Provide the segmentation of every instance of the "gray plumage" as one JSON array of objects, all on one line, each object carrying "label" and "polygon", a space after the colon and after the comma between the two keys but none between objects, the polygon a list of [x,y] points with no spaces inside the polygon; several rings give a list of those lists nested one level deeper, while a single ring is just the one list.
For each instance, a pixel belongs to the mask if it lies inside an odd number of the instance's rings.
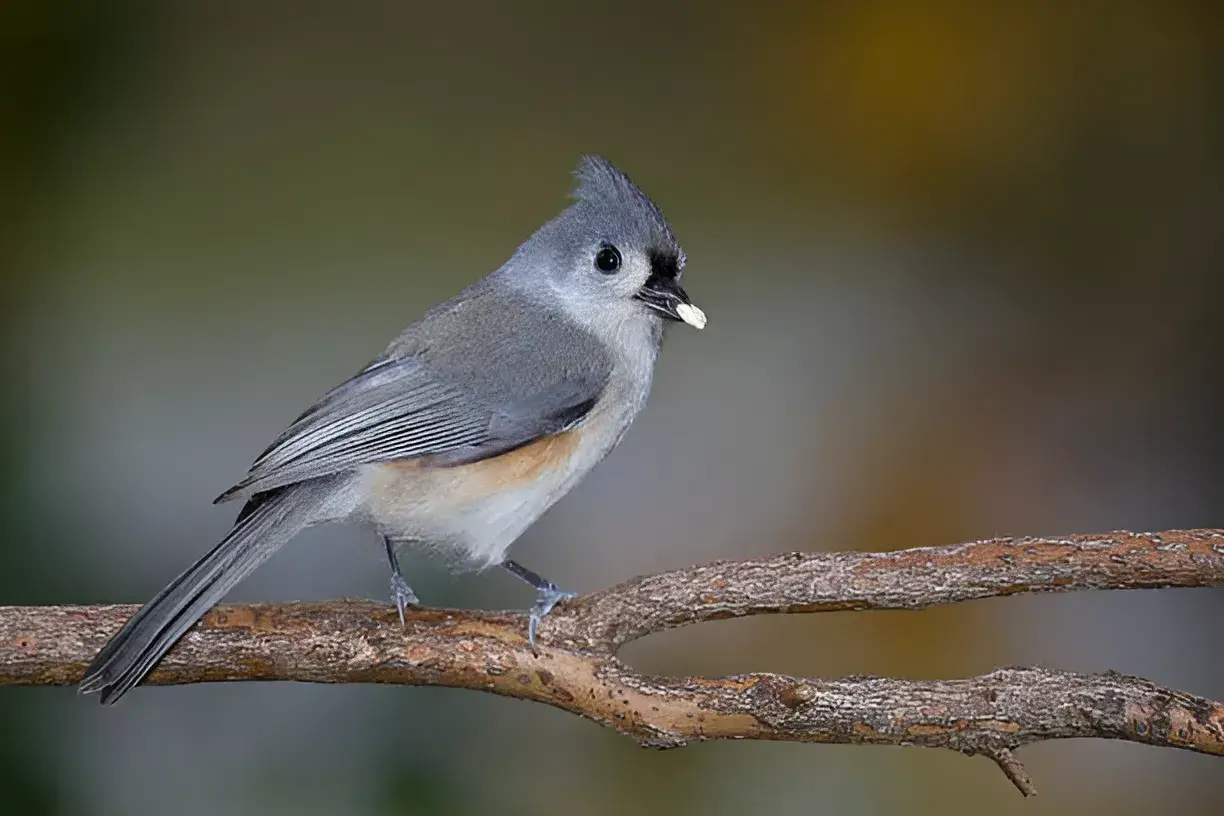
[{"label": "gray plumage", "polygon": [[453,462],[476,461],[563,429],[571,412],[599,397],[611,373],[610,357],[592,335],[547,306],[485,281],[429,312],[362,372],[327,394],[296,421],[255,461],[246,477],[218,499],[229,500],[312,477],[332,474],[361,465],[427,455],[444,455]]},{"label": "gray plumage", "polygon": [[585,156],[578,168],[575,202],[523,243],[500,269],[430,310],[357,375],[326,394],[297,419],[254,462],[245,478],[216,500],[247,500],[228,536],[141,609],[91,663],[80,686],[83,692],[100,691],[108,704],[139,682],[182,634],[237,583],[307,525],[355,518],[374,524],[386,542],[393,572],[392,587],[401,612],[416,599],[400,575],[394,547],[405,542],[445,552],[455,563],[479,569],[500,563],[540,590],[531,626],[566,592],[504,557],[511,543],[618,443],[646,400],[666,320],[682,320],[701,327],[705,320],[678,284],[685,257],[658,207],[609,162]]}]

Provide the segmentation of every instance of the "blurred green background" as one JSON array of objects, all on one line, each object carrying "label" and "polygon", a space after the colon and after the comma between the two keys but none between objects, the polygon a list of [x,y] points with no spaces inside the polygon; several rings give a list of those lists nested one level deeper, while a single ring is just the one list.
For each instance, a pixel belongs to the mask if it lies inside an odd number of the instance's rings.
[{"label": "blurred green background", "polygon": [[[672,331],[649,409],[619,450],[515,547],[524,562],[580,592],[672,566],[795,549],[887,549],[997,536],[1224,524],[1224,340],[1219,319],[1224,263],[1224,5],[1207,2],[568,2],[472,3],[7,3],[0,7],[0,284],[4,372],[0,603],[143,602],[226,531],[234,510],[208,504],[303,406],[358,368],[423,309],[500,264],[520,240],[563,207],[578,154],[601,151],[621,166],[665,209],[690,257],[685,286],[711,318],[705,332]],[[1219,813],[1224,765],[1200,755],[1097,741],[1037,745],[1021,753],[1043,795],[1024,802],[991,763],[940,751],[781,744],[705,744],[661,754],[543,706],[442,689],[235,684],[140,690],[109,711],[62,688],[0,690],[0,812],[7,814],[270,814]],[[961,677],[1010,663],[1129,673],[1224,698],[1220,592],[1186,591],[1011,598],[915,613],[848,614],[724,621],[635,643],[625,656],[643,671]],[[310,531],[233,593],[240,600],[386,595],[385,563],[370,531],[334,527]],[[413,563],[413,584],[426,603],[524,608],[530,595],[508,575],[450,577],[431,564]]]}]

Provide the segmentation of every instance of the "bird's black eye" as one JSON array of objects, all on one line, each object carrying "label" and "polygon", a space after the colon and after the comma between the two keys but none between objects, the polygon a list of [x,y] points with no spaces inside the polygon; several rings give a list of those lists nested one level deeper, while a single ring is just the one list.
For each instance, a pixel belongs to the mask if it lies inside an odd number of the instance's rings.
[{"label": "bird's black eye", "polygon": [[615,273],[620,269],[622,261],[620,253],[614,246],[608,245],[603,245],[596,254],[594,262],[597,269],[604,274],[611,274]]}]

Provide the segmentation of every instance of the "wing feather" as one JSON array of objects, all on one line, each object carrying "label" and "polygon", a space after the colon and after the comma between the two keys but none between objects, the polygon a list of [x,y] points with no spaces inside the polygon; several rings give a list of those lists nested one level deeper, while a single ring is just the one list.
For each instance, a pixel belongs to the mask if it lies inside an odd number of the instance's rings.
[{"label": "wing feather", "polygon": [[256,460],[245,478],[214,501],[221,502],[372,463],[436,455],[440,464],[458,464],[487,458],[573,426],[592,409],[607,379],[601,376],[565,380],[524,398],[493,406],[440,381],[416,359],[401,360],[379,360],[327,394],[289,426]]}]

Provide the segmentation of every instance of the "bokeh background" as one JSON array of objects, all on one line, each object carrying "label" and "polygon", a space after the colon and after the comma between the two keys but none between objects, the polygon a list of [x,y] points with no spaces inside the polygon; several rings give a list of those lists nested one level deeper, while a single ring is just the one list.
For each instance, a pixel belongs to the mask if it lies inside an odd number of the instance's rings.
[{"label": "bokeh background", "polygon": [[[649,408],[621,448],[515,547],[522,561],[580,592],[667,567],[789,550],[889,549],[994,536],[1224,524],[1223,166],[1224,5],[1207,2],[720,2],[92,3],[44,1],[0,6],[0,314],[3,320],[0,603],[143,602],[226,531],[235,508],[209,505],[298,410],[370,359],[402,325],[494,266],[564,204],[579,153],[606,153],[662,204],[690,256],[686,286],[711,319],[705,332],[672,331]],[[444,689],[233,684],[138,691],[108,711],[66,689],[0,689],[0,812],[7,814],[270,814],[1219,813],[1224,781],[1219,759],[1100,740],[1038,745],[1021,753],[1043,795],[1024,802],[989,761],[928,750],[736,743],[650,753],[595,725],[538,705]],[[1129,673],[1224,698],[1221,592],[1179,591],[1009,598],[917,613],[843,614],[726,621],[637,642],[625,656],[644,671],[962,677],[1010,663]],[[336,527],[310,531],[232,594],[239,601],[386,595],[385,561],[370,531]],[[531,594],[506,574],[454,577],[414,561],[412,583],[429,604],[525,607]]]}]

